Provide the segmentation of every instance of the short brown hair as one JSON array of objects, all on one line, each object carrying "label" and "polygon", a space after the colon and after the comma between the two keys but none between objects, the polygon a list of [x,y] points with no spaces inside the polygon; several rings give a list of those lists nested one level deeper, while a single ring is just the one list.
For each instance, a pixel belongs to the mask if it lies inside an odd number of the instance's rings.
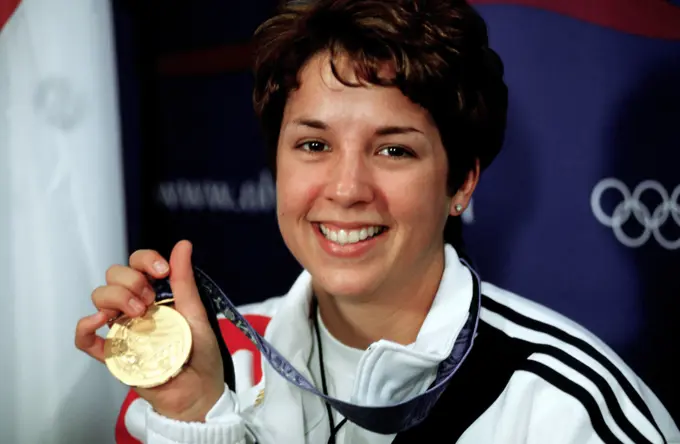
[{"label": "short brown hair", "polygon": [[[504,139],[508,101],[508,91],[503,79],[503,64],[495,52],[489,48],[486,24],[479,14],[464,0],[298,0],[283,3],[278,13],[260,26],[255,33],[254,107],[263,128],[269,163],[275,173],[277,147],[283,113],[289,93],[299,86],[299,72],[308,60],[319,52],[329,51],[334,75],[345,85],[357,86],[340,77],[334,63],[338,56],[349,55],[358,81],[379,85],[396,87],[413,102],[420,105],[429,112],[438,128],[448,159],[448,189],[453,195],[478,158],[483,169],[488,166],[500,150]],[[389,78],[381,77],[385,63],[391,66],[394,75]]]},{"label": "short brown hair", "polygon": [[[315,54],[328,50],[332,58],[344,53],[353,61],[357,78],[372,84],[397,87],[406,96],[429,111],[439,129],[449,162],[449,184],[454,192],[466,172],[472,168],[477,157],[485,168],[500,150],[504,139],[508,94],[503,78],[503,66],[499,58],[488,46],[487,29],[484,20],[465,0],[317,0],[286,2],[280,9],[279,13],[261,25],[255,33],[255,81],[253,98],[255,110],[261,121],[271,161],[275,159],[278,139],[284,106],[289,93],[299,86],[298,75],[304,64]],[[380,78],[379,73],[386,62],[397,72],[393,78]],[[334,69],[337,78],[345,84],[352,85],[340,77]]]}]

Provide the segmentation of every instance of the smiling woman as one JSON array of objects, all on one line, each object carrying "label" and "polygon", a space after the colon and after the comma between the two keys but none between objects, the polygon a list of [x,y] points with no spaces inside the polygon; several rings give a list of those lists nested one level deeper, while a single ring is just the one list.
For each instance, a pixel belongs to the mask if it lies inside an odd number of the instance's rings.
[{"label": "smiling woman", "polygon": [[[284,240],[293,254],[314,277],[314,289],[324,321],[332,334],[347,345],[364,348],[381,338],[407,344],[414,340],[431,303],[443,269],[443,230],[449,216],[459,216],[454,204],[466,206],[478,176],[475,168],[453,194],[447,188],[447,155],[437,128],[426,109],[412,102],[398,88],[367,85],[360,87],[345,84],[339,79],[355,84],[362,80],[353,77],[353,66],[348,58],[333,61],[329,52],[320,52],[308,60],[299,73],[299,87],[290,93],[282,115],[276,153],[277,192],[279,224]],[[372,328],[360,333],[344,324],[344,318]],[[452,159],[469,156],[452,152]],[[402,307],[398,316],[394,307]],[[366,311],[367,303],[375,308]]]},{"label": "smiling woman", "polygon": [[[234,358],[237,388],[223,385],[217,345],[201,302],[191,266],[191,247],[185,240],[177,244],[168,262],[155,251],[135,251],[128,267],[112,266],[107,277],[108,285],[92,293],[96,306],[108,314],[142,315],[130,301],[154,304],[144,272],[156,278],[169,277],[176,308],[189,322],[194,340],[193,356],[183,371],[161,387],[138,389],[120,416],[129,437],[156,443],[410,443],[446,436],[445,443],[590,444],[606,442],[662,443],[680,439],[680,433],[658,399],[618,356],[582,327],[546,308],[480,280],[463,251],[460,221],[483,171],[495,157],[503,144],[508,98],[501,61],[488,44],[486,24],[464,0],[321,0],[290,3],[257,30],[254,105],[262,124],[276,184],[277,219],[285,244],[305,269],[287,295],[226,313],[256,346],[242,351],[237,344],[249,341],[230,329],[223,334]],[[106,320],[96,315],[82,320],[76,335],[79,346],[96,358],[103,359],[94,331]],[[256,374],[259,353],[268,363]]]}]

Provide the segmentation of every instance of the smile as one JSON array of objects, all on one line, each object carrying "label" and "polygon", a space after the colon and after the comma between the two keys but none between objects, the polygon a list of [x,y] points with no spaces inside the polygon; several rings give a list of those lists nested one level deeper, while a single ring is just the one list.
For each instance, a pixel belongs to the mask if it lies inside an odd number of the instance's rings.
[{"label": "smile", "polygon": [[341,229],[339,230],[334,230],[329,228],[322,224],[318,224],[319,230],[323,235],[327,239],[334,243],[341,245],[353,244],[358,243],[377,236],[385,232],[387,228],[383,226],[368,226],[350,230]]}]

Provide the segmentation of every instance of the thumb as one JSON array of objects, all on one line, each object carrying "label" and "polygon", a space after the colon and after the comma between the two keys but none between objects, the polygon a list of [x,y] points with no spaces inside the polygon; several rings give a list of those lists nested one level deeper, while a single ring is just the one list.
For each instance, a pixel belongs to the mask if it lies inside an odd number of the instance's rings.
[{"label": "thumb", "polygon": [[175,309],[190,321],[203,321],[207,322],[207,314],[200,298],[195,280],[191,261],[192,245],[189,241],[183,240],[176,244],[171,253],[170,258],[170,270],[169,281],[174,297]]}]

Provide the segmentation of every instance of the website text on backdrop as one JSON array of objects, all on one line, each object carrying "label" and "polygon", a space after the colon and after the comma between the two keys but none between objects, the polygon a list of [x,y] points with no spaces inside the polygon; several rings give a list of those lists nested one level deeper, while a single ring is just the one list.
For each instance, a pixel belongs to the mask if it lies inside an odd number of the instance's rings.
[{"label": "website text on backdrop", "polygon": [[[107,284],[91,293],[98,312],[78,322],[75,345],[122,377],[139,375],[122,409],[116,430],[118,443],[399,443],[443,435],[442,443],[680,443],[680,432],[656,396],[611,349],[579,325],[540,305],[480,280],[464,253],[460,219],[483,172],[503,145],[508,99],[501,60],[489,46],[485,22],[464,0],[320,0],[289,3],[256,31],[254,107],[260,119],[276,181],[278,222],[284,242],[305,269],[286,295],[235,309],[221,290],[191,262],[192,245],[187,241],[178,242],[167,261],[155,251],[139,250],[130,255],[129,266],[113,265],[106,273]],[[153,324],[165,334],[188,326],[177,342],[155,342]],[[111,320],[112,326],[108,342],[95,332]],[[145,370],[168,373],[143,380]],[[191,355],[176,348],[191,341]],[[178,370],[167,370],[179,358]],[[173,301],[173,309],[157,306]],[[222,318],[216,328],[215,312]]]}]

